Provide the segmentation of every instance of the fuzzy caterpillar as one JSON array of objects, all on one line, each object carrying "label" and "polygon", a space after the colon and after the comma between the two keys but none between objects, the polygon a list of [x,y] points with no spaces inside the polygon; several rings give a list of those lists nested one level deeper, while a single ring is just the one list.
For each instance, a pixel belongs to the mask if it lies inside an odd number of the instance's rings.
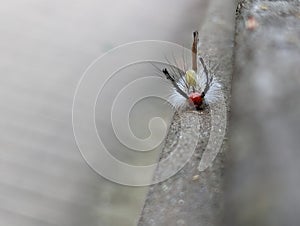
[{"label": "fuzzy caterpillar", "polygon": [[[196,30],[193,34],[194,38],[192,49],[192,69],[187,70],[186,72],[179,70],[169,70],[165,68],[162,71],[164,75],[167,80],[171,81],[173,88],[172,93],[169,98],[169,102],[177,109],[184,107],[187,103],[191,103],[198,111],[204,108],[205,104],[212,104],[217,102],[220,98],[222,94],[221,88],[221,84],[217,80],[208,70],[202,57],[198,58],[197,52],[198,38],[198,33]],[[198,70],[198,62],[200,61],[203,70]]]}]

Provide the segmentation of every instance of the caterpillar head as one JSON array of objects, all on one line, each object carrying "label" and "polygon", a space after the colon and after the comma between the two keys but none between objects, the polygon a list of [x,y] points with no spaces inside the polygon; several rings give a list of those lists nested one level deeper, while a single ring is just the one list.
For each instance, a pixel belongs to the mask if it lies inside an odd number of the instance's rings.
[{"label": "caterpillar head", "polygon": [[202,91],[202,93],[197,92],[193,92],[189,94],[189,99],[194,105],[197,109],[200,109],[203,105],[204,101],[204,97],[205,95]]}]

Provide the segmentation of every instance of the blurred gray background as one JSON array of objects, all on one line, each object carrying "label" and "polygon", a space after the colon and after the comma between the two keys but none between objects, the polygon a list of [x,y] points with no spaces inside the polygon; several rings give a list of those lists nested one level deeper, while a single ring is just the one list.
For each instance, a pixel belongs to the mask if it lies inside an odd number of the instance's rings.
[{"label": "blurred gray background", "polygon": [[71,112],[73,96],[78,82],[84,71],[93,60],[110,49],[126,42],[147,39],[155,39],[175,42],[186,46],[190,45],[192,31],[200,28],[208,5],[208,0],[189,0],[185,1],[175,0],[157,1],[119,0],[115,1],[101,0],[78,1],[74,0],[13,0],[2,2],[0,9],[0,75],[0,115],[0,226],[21,226],[64,225],[80,226],[84,225],[119,226],[135,225],[148,188],[137,188],[122,186],[106,180],[98,175],[85,163],[76,145],[73,134]]}]

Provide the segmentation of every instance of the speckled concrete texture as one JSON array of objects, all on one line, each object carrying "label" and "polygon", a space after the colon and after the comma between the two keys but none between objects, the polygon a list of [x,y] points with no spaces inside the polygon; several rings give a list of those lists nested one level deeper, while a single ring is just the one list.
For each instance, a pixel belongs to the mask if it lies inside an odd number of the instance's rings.
[{"label": "speckled concrete texture", "polygon": [[227,208],[225,208],[226,225],[260,226],[299,225],[300,220],[299,161],[300,104],[299,100],[300,92],[300,81],[299,77],[300,65],[300,1],[267,1],[253,0],[251,1],[241,1],[237,18],[235,57],[235,72],[233,77],[232,96],[232,112],[230,124],[230,137],[232,152],[227,165],[231,167],[226,174],[227,185],[225,195]]},{"label": "speckled concrete texture", "polygon": [[[210,167],[200,173],[198,166],[209,139],[211,127],[211,121],[210,108],[202,112],[190,112],[182,113],[181,117],[188,118],[186,126],[197,127],[198,139],[197,147],[190,161],[176,175],[165,181],[150,187],[148,195],[138,225],[142,226],[155,225],[159,226],[166,225],[185,225],[194,226],[198,225],[209,226],[215,225],[219,223],[224,209],[223,200],[223,182],[224,160],[228,150],[227,141],[226,136],[219,153]],[[227,111],[229,110],[230,81],[231,81],[234,31],[234,23],[235,1],[223,1],[215,0],[210,2],[210,6],[203,27],[199,32],[200,36],[199,50],[201,55],[216,68],[214,72],[222,84]],[[179,117],[175,115],[173,123],[171,126],[161,158],[164,158],[172,153],[175,149],[179,149],[179,152],[185,152],[185,147],[176,147],[176,142],[181,138],[178,134],[179,128]],[[198,125],[194,122],[199,121]]]}]

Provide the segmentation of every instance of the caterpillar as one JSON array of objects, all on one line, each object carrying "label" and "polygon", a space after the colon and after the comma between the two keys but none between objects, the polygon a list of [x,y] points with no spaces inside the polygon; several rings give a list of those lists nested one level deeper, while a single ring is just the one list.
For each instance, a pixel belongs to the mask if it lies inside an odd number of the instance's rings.
[{"label": "caterpillar", "polygon": [[[164,68],[161,71],[166,79],[171,82],[173,87],[172,92],[168,100],[175,108],[180,108],[184,107],[187,103],[192,105],[197,110],[203,110],[207,104],[211,104],[215,103],[220,99],[221,91],[221,85],[207,67],[204,60],[202,56],[198,56],[198,47],[199,35],[197,31],[193,32],[192,57],[192,67],[186,71],[179,69],[175,70]],[[201,68],[199,67],[201,64]]]}]

